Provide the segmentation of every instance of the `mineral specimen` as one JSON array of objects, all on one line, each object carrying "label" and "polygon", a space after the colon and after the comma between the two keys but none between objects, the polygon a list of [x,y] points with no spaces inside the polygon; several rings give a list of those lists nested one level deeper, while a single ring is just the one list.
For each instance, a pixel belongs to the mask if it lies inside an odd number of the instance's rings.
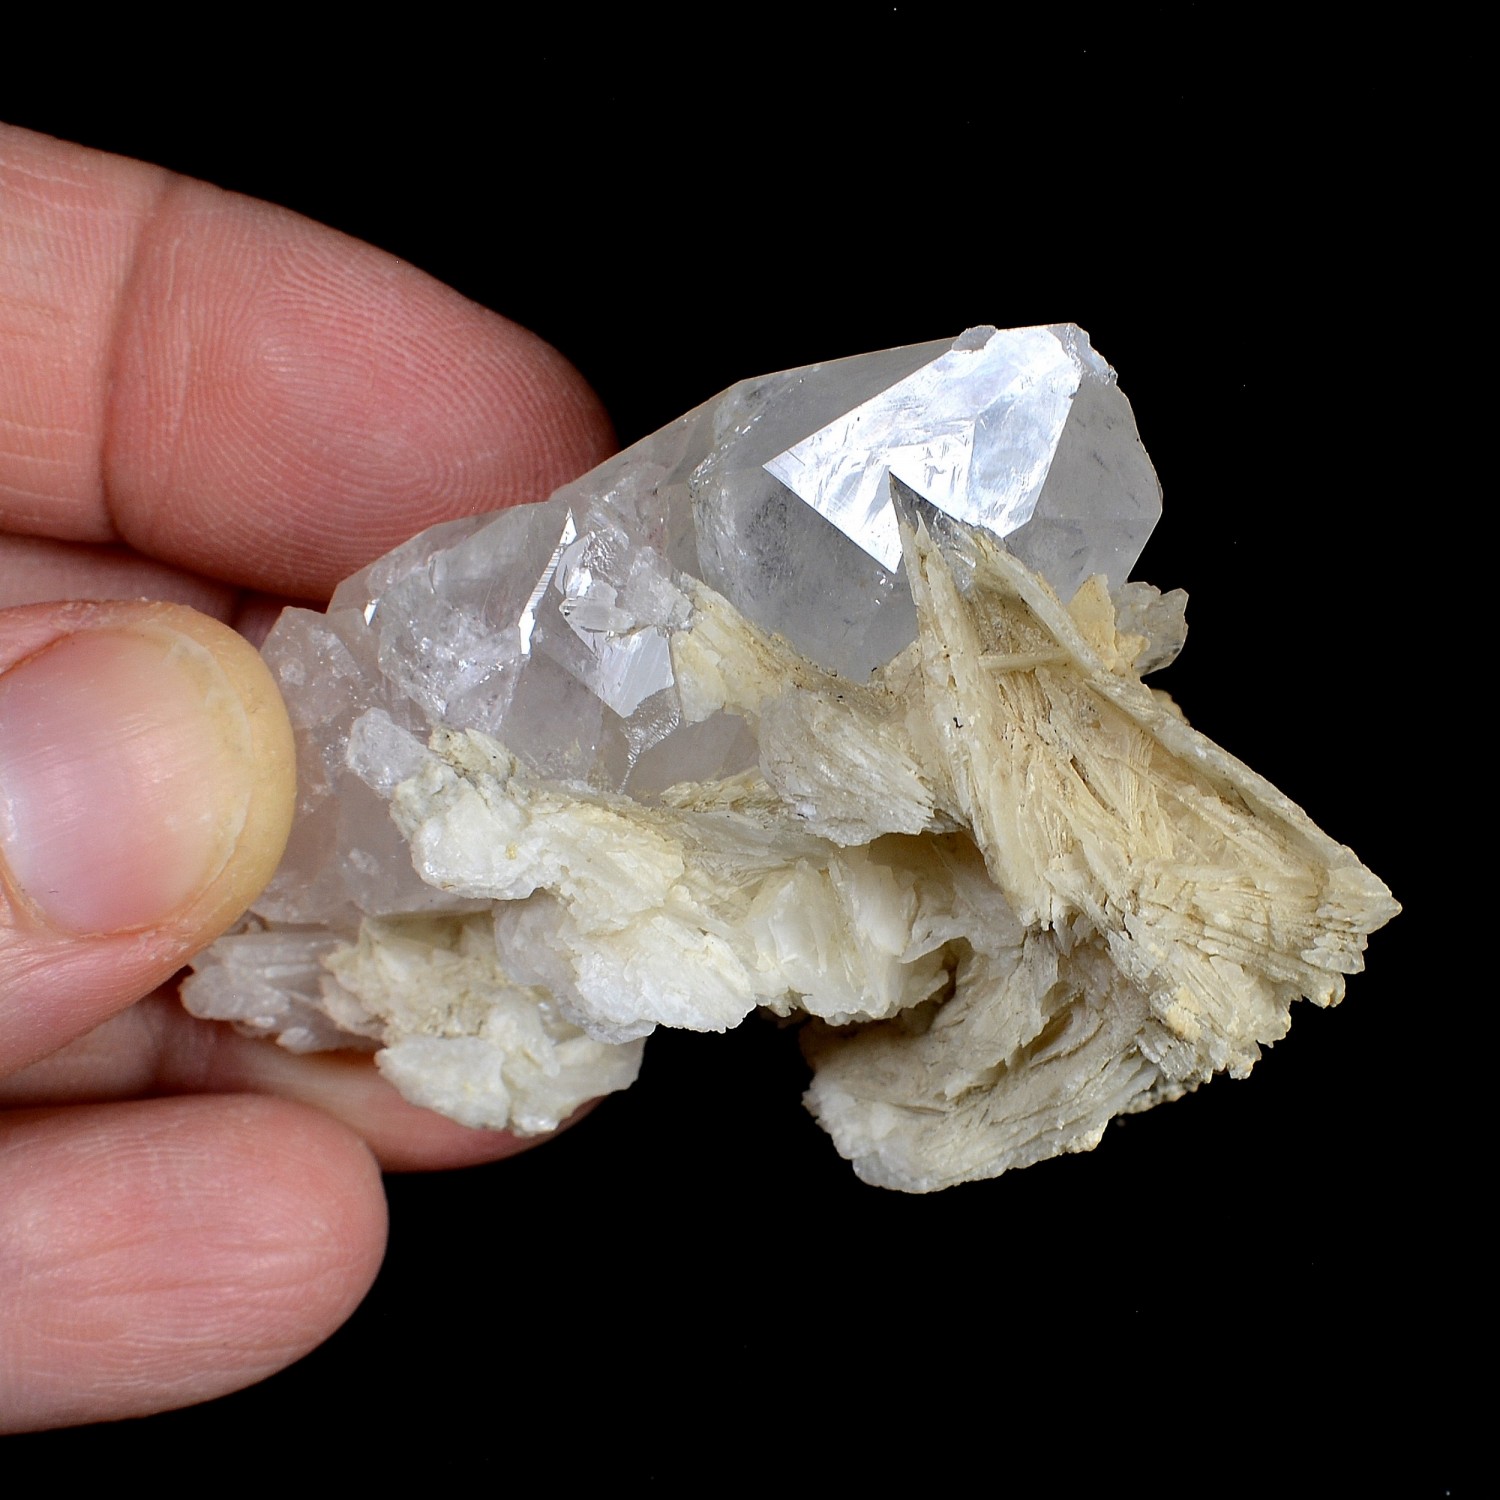
[{"label": "mineral specimen", "polygon": [[1241,1076],[1286,1029],[1291,1001],[1337,1002],[1371,932],[1398,910],[1384,886],[1273,787],[1200,735],[1140,679],[1182,646],[1184,597],[1125,580],[1160,510],[1158,486],[1113,373],[1073,327],[970,331],[959,338],[745,381],[536,506],[436,527],[345,582],[325,615],[289,610],[265,646],[298,726],[302,806],[285,863],[247,925],[200,959],[188,1006],[298,1049],[365,1046],[404,1095],[471,1125],[546,1131],[587,1098],[631,1083],[644,1037],[659,1025],[724,1031],[755,1010],[808,1018],[809,1106],[865,1180],[919,1192],[1095,1145],[1111,1117],[1179,1095],[1222,1069]]}]

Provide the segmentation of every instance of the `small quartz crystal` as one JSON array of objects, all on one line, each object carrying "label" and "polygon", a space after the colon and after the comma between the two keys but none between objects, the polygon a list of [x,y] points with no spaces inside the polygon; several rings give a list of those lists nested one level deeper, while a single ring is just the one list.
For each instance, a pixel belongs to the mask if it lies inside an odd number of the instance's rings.
[{"label": "small quartz crystal", "polygon": [[185,992],[189,1009],[298,1049],[365,1047],[403,1095],[468,1124],[536,1134],[636,1076],[643,1039],[659,1025],[721,1032],[758,1010],[798,1019],[815,1075],[806,1102],[866,1181],[921,1192],[1096,1145],[1110,1118],[1181,1094],[1221,1070],[1240,1077],[1287,1028],[1292,1000],[1336,1003],[1372,932],[1398,910],[1386,887],[1273,787],[1188,726],[1171,701],[1141,682],[1183,646],[1185,598],[1127,578],[1160,512],[1159,487],[1113,373],[1076,326],[994,331],[746,380],[537,505],[435,527],[343,583],[325,614],[288,610],[264,648],[298,728],[301,809],[283,866],[243,927],[201,956]]}]

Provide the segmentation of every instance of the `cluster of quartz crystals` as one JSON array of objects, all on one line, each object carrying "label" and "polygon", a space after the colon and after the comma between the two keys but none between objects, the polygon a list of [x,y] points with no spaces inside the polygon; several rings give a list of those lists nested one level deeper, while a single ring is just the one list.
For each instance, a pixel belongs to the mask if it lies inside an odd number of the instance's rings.
[{"label": "cluster of quartz crystals", "polygon": [[365,1046],[406,1096],[470,1124],[538,1132],[636,1075],[641,1041],[657,1024],[723,1031],[756,1009],[810,1017],[811,1107],[866,1179],[919,1191],[1094,1145],[1111,1116],[1181,1093],[1219,1069],[1245,1073],[1299,995],[1336,1001],[1369,933],[1397,909],[1380,883],[1272,788],[1192,730],[1139,676],[1171,659],[1183,640],[1183,599],[1125,580],[1160,511],[1159,489],[1112,371],[1070,325],[964,337],[747,380],[535,506],[435,527],[345,582],[325,615],[289,610],[265,645],[299,733],[300,811],[284,864],[247,924],[199,959],[188,1006],[298,1049]]}]

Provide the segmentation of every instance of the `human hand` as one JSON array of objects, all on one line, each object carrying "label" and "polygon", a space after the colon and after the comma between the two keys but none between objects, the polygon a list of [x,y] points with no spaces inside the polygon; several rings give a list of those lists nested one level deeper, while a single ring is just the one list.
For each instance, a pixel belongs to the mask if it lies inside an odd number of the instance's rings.
[{"label": "human hand", "polygon": [[250,1383],[293,1361],[337,1328],[369,1287],[384,1248],[385,1212],[376,1167],[435,1168],[504,1157],[527,1143],[463,1128],[405,1104],[362,1058],[293,1055],[186,1016],[170,976],[252,901],[280,856],[294,795],[287,727],[271,680],[241,633],[262,634],[284,598],[324,599],[338,580],[432,521],[541,497],[609,452],[609,420],[575,371],[539,340],[380,252],[290,214],[142,165],[0,126],[0,1107],[0,1432],[141,1414],[205,1399]]}]

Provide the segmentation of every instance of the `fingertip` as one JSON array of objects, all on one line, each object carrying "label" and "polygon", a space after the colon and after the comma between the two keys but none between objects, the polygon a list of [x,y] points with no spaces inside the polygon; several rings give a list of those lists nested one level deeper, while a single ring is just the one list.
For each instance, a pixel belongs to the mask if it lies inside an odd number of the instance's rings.
[{"label": "fingertip", "polygon": [[288,212],[195,182],[178,181],[144,229],[130,288],[123,301],[104,459],[112,521],[136,549],[199,572],[277,593],[323,598],[346,576],[428,524],[542,498],[613,451],[613,430],[600,402],[573,366],[543,340],[384,252]]},{"label": "fingertip", "polygon": [[159,1100],[14,1117],[0,1133],[0,1311],[8,1333],[0,1359],[0,1429],[22,1430],[146,1414],[201,1401],[253,1383],[307,1353],[345,1321],[371,1285],[385,1248],[386,1212],[377,1167],[358,1138],[323,1114],[283,1101],[242,1096]]},{"label": "fingertip", "polygon": [[0,614],[0,902],[9,909],[0,936],[8,962],[0,979],[0,1063],[16,1066],[30,1059],[5,1049],[6,1029],[25,1024],[35,1056],[80,1033],[163,980],[239,915],[273,874],[289,832],[295,801],[294,753],[289,722],[270,675],[253,648],[229,627],[177,604],[125,602],[42,606]]}]

